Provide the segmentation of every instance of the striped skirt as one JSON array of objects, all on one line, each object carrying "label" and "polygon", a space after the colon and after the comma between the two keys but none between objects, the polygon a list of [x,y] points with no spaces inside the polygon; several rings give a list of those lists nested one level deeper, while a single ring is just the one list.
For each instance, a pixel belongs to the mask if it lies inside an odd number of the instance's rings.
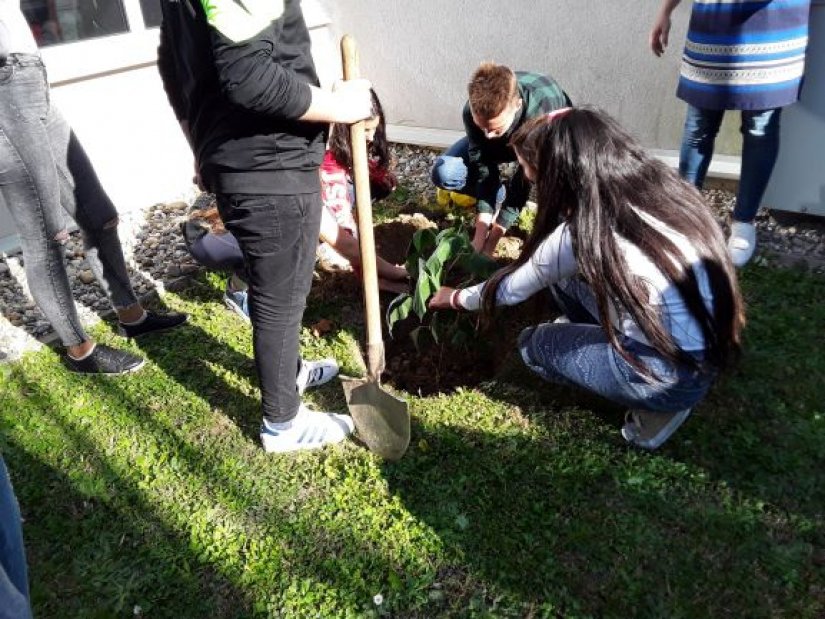
[{"label": "striped skirt", "polygon": [[786,106],[798,100],[804,72],[810,10],[810,0],[694,0],[690,24],[682,64],[677,96],[693,106],[706,109],[762,110]]}]

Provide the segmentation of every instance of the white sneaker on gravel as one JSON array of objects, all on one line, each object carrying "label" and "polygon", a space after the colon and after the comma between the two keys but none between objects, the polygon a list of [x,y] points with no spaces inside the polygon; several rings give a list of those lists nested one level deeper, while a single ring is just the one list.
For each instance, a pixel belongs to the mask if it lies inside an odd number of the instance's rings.
[{"label": "white sneaker on gravel", "polygon": [[301,361],[301,365],[297,377],[296,382],[299,394],[303,394],[306,389],[320,386],[328,382],[338,375],[339,371],[339,367],[335,359],[330,358],[326,358],[315,361]]},{"label": "white sneaker on gravel", "polygon": [[728,241],[728,249],[734,266],[741,267],[745,265],[752,258],[756,245],[756,228],[754,224],[750,223],[734,221],[731,226],[731,234]]},{"label": "white sneaker on gravel", "polygon": [[345,440],[354,430],[354,424],[352,418],[347,415],[314,411],[310,410],[302,403],[297,414],[291,421],[280,423],[273,423],[264,419],[261,426],[260,435],[264,451],[271,453],[285,453],[304,450],[316,449]]}]

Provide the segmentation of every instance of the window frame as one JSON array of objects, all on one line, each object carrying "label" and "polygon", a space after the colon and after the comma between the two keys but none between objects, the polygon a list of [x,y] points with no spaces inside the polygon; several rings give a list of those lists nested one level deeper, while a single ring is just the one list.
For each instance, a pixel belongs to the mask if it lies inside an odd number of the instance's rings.
[{"label": "window frame", "polygon": [[159,41],[159,27],[145,27],[140,0],[120,0],[123,5],[127,24],[128,32],[41,47],[40,52],[48,69],[49,79],[52,85],[92,78],[97,76],[152,64],[157,61],[157,48]]}]

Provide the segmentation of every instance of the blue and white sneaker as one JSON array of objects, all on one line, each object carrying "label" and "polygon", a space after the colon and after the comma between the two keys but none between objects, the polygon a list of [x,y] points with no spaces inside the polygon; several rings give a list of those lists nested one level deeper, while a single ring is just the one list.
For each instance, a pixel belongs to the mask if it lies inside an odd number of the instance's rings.
[{"label": "blue and white sneaker", "polygon": [[250,322],[248,302],[248,290],[232,290],[227,286],[224,297],[224,302],[226,307],[234,312],[247,322]]},{"label": "blue and white sneaker", "polygon": [[330,358],[327,358],[315,361],[307,361],[301,360],[301,364],[298,373],[296,381],[299,394],[303,394],[306,389],[320,386],[328,382],[338,375],[339,371],[339,367],[335,359]]},{"label": "blue and white sneaker", "polygon": [[305,450],[317,449],[332,444],[343,442],[354,430],[354,424],[351,416],[339,414],[311,411],[302,403],[296,416],[290,421],[282,423],[274,423],[264,419],[261,426],[260,435],[264,451],[271,453],[284,453]]}]

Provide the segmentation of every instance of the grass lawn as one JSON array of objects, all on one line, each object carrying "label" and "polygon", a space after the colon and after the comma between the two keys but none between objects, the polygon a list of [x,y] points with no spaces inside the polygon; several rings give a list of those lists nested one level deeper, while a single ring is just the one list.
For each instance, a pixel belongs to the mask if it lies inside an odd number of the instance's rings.
[{"label": "grass lawn", "polygon": [[[105,324],[94,332],[102,340],[138,350],[151,361],[140,373],[112,380],[69,375],[50,349],[1,367],[0,442],[23,510],[35,617],[49,617],[581,617],[814,618],[825,614],[825,280],[796,271],[750,266],[742,276],[749,307],[746,355],[666,447],[653,455],[628,449],[619,434],[622,412],[528,376],[514,360],[496,381],[440,397],[408,397],[413,415],[413,443],[403,461],[386,465],[353,442],[318,452],[283,457],[264,454],[258,446],[259,411],[248,327],[221,306],[220,278],[202,275],[189,290],[165,296],[165,305],[191,313],[190,326],[131,346],[119,340]],[[327,316],[339,326],[318,338],[306,327],[302,339],[305,355],[335,355],[350,372],[356,371],[351,351],[360,336],[342,317],[341,303],[311,303],[305,325]],[[341,387],[336,382],[308,395],[317,406],[345,410]]]}]

